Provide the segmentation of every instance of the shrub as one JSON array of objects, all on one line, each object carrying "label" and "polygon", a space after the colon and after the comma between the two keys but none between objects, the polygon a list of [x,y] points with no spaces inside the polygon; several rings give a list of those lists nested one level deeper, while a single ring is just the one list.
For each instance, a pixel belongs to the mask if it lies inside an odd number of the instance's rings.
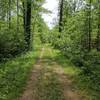
[{"label": "shrub", "polygon": [[12,57],[20,53],[21,53],[24,48],[24,40],[20,33],[17,33],[13,30],[9,30],[9,31],[5,29],[6,30],[1,30],[0,33],[0,61],[5,59],[8,58]]}]

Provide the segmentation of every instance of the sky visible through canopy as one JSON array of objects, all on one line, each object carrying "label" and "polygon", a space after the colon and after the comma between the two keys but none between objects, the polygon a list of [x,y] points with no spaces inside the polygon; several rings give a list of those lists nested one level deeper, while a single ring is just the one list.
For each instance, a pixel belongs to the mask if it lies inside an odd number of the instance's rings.
[{"label": "sky visible through canopy", "polygon": [[58,12],[58,0],[46,0],[46,3],[42,6],[45,8],[51,11],[53,13],[48,14],[44,14],[42,15],[45,21],[51,29],[54,25],[55,21],[56,18],[57,20]]}]

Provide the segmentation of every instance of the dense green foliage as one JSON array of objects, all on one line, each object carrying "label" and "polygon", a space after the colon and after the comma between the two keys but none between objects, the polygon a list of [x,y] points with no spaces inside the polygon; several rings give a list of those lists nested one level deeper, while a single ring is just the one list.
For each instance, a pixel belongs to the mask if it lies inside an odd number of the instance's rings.
[{"label": "dense green foliage", "polygon": [[[100,49],[99,51],[100,45],[100,16],[100,12],[99,14],[100,8],[99,10],[100,5],[99,1],[95,0],[97,1],[85,0],[84,2],[81,0],[76,0],[78,2],[75,2],[75,0],[69,1],[70,0],[64,0],[63,3],[63,14],[59,14],[59,16],[62,16],[62,20],[59,20],[62,22],[58,22],[61,24],[55,26],[51,31],[49,35],[50,39],[49,40],[54,48],[55,48],[59,49],[65,56],[67,60],[67,57],[71,61],[77,66],[79,66],[82,71],[83,72],[79,73],[85,77],[87,77],[86,80],[83,79],[84,81],[88,81],[90,80],[90,84],[89,82],[90,87],[87,87],[90,89],[91,87],[93,91],[97,91],[100,92],[100,81],[99,83],[100,77],[100,67],[99,69],[100,63]],[[95,96],[94,96],[95,100],[100,100]],[[93,84],[92,86],[91,84],[92,82]],[[60,27],[60,32],[59,30]],[[60,3],[62,3],[61,1]],[[82,80],[82,78],[80,79]],[[87,79],[88,77],[89,79]]]},{"label": "dense green foliage", "polygon": [[11,60],[5,63],[1,63],[0,66],[0,100],[17,100],[17,97],[20,96],[20,95],[24,88],[23,88],[26,84],[27,79],[29,75],[31,68],[32,70],[33,65],[35,62],[39,54],[39,48],[35,48],[35,52],[33,53],[32,51],[25,53],[27,54],[22,54],[22,55],[13,59],[9,59]]},{"label": "dense green foliage", "polygon": [[[56,53],[60,56],[55,57],[56,60],[63,66],[66,73],[69,74],[69,73],[73,76],[75,75],[74,79],[77,87],[81,88],[84,92],[84,90],[89,92],[86,94],[91,94],[91,98],[88,99],[93,100],[100,100],[100,96],[98,95],[100,92],[100,4],[100,0],[59,0],[59,18],[58,22],[52,30],[50,30],[44,21],[42,17],[42,13],[48,13],[49,11],[45,9],[44,9],[42,5],[44,4],[45,0],[15,0],[17,1],[11,0],[0,0],[0,100],[12,100],[16,97],[20,95],[19,93],[22,91],[27,79],[28,74],[32,67],[31,67],[34,62],[32,61],[36,59],[37,53],[39,54],[38,50],[36,49],[35,51],[35,44],[41,45],[39,44],[42,43],[48,43],[52,45],[55,49],[59,49],[60,53]],[[41,82],[40,87],[37,88],[41,88],[41,87],[47,91],[50,89],[49,94],[51,95],[50,100],[55,96],[57,98],[54,100],[58,100],[59,91],[61,96],[62,91],[57,90],[55,89],[59,87],[58,80],[55,79],[55,75],[53,74],[52,76],[48,77],[48,82],[51,86],[50,88],[46,86],[45,80],[41,75],[39,82],[37,83]],[[30,51],[28,50],[32,50],[35,52],[34,53]],[[53,92],[52,88],[55,87]],[[44,52],[47,53],[48,55],[48,52]],[[46,100],[45,98],[42,99]],[[54,92],[54,94],[51,93]],[[26,53],[27,50],[28,52]],[[42,80],[43,82],[40,81]]]},{"label": "dense green foliage", "polygon": [[[0,100],[13,100],[17,99],[18,95],[19,97],[21,93],[22,92],[25,85],[31,69],[33,66],[33,65],[37,59],[37,56],[39,56],[39,47],[37,47],[37,44],[40,45],[40,41],[38,37],[40,36],[40,31],[42,34],[44,30],[43,27],[47,27],[42,17],[42,13],[46,13],[49,11],[42,7],[44,0],[33,1],[31,0],[0,0]],[[27,52],[26,52],[27,50],[31,50]],[[30,22],[30,23],[27,22],[31,21]]]},{"label": "dense green foliage", "polygon": [[5,60],[8,58],[14,57],[15,56],[19,54],[28,50],[32,49],[33,45],[33,41],[34,39],[33,37],[35,33],[40,33],[40,30],[42,34],[43,32],[41,31],[44,31],[43,28],[44,27],[46,26],[47,27],[44,22],[42,17],[42,13],[46,13],[49,11],[45,9],[42,6],[44,2],[44,0],[39,0],[35,2],[31,0],[27,2],[28,1],[22,0],[15,0],[17,1],[11,0],[0,0],[0,61]]}]

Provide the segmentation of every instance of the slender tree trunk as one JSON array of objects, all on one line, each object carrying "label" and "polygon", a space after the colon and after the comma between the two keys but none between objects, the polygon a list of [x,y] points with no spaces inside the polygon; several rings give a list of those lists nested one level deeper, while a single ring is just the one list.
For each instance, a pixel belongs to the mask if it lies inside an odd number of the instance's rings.
[{"label": "slender tree trunk", "polygon": [[89,0],[89,8],[88,15],[89,13],[88,20],[88,51],[91,51],[91,0]]},{"label": "slender tree trunk", "polygon": [[18,34],[19,28],[19,0],[17,0],[17,26],[16,30],[18,31],[16,31]]},{"label": "slender tree trunk", "polygon": [[27,47],[26,45],[26,50],[29,50],[30,48],[30,46],[31,42],[30,44],[31,40],[30,42],[31,36],[31,0],[27,0],[26,2],[23,2],[23,9],[24,7],[23,14],[24,28],[25,40]]},{"label": "slender tree trunk", "polygon": [[97,51],[100,51],[100,0],[98,0],[98,26],[97,39],[97,44],[96,42],[97,47]]},{"label": "slender tree trunk", "polygon": [[[6,13],[7,23],[7,27],[9,30],[9,13],[8,15],[9,12],[7,8],[7,13],[6,11],[7,15]],[[9,8],[10,7],[6,7],[8,8]]]},{"label": "slender tree trunk", "polygon": [[8,26],[10,30],[11,26],[11,0],[9,0],[9,12],[8,10],[9,16],[9,26]]},{"label": "slender tree trunk", "polygon": [[61,0],[60,3],[60,10],[59,17],[60,15],[59,22],[59,32],[62,32],[63,22],[63,7],[64,3],[63,5],[64,1],[65,0]]}]

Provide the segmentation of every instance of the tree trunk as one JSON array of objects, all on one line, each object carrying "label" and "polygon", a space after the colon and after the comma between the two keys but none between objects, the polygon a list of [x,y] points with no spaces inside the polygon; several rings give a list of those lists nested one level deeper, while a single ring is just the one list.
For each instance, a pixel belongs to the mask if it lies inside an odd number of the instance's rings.
[{"label": "tree trunk", "polygon": [[19,0],[17,0],[17,26],[16,30],[18,31],[16,31],[18,34],[19,28]]},{"label": "tree trunk", "polygon": [[9,0],[9,4],[8,2],[9,6],[9,12],[8,10],[9,15],[8,13],[9,16],[9,26],[8,26],[10,30],[11,26],[11,0]]},{"label": "tree trunk", "polygon": [[100,51],[100,2],[99,4],[100,0],[98,0],[98,26],[97,39],[97,44],[96,42],[97,47],[97,51]]},{"label": "tree trunk", "polygon": [[88,20],[88,51],[91,51],[91,0],[89,0],[89,8],[88,15],[89,13]]},{"label": "tree trunk", "polygon": [[62,32],[63,22],[63,6],[64,0],[61,0],[60,3],[60,10],[59,17],[60,15],[59,22],[59,32]]},{"label": "tree trunk", "polygon": [[31,42],[30,44],[31,40],[30,42],[31,36],[30,38],[31,34],[31,0],[27,0],[26,2],[23,2],[23,7],[24,11],[23,9],[23,14],[24,28],[25,39],[26,45],[26,50],[29,50],[30,48],[30,46]]}]

